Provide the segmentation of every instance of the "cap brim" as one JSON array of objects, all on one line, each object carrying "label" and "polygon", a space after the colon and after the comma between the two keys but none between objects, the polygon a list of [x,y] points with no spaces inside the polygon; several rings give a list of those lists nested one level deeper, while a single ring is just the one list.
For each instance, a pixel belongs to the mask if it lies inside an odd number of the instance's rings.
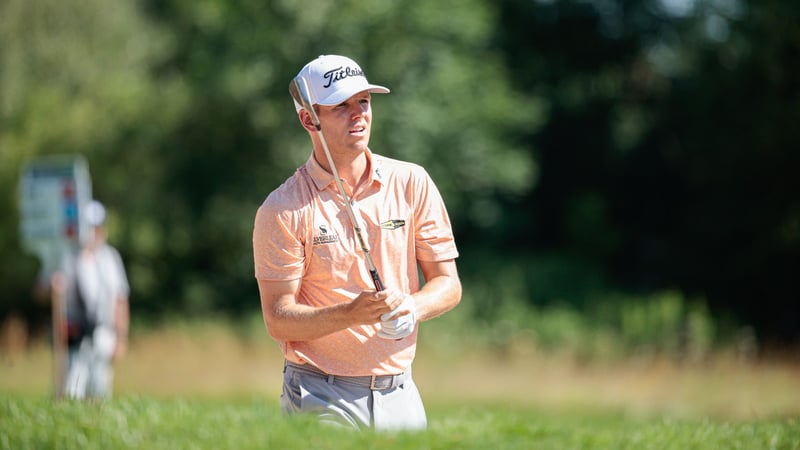
[{"label": "cap brim", "polygon": [[318,100],[316,103],[321,105],[330,106],[336,105],[361,92],[367,91],[371,93],[386,94],[390,93],[389,89],[383,86],[370,84],[367,84],[363,86],[358,86],[358,89],[350,90],[340,90],[322,100]]}]

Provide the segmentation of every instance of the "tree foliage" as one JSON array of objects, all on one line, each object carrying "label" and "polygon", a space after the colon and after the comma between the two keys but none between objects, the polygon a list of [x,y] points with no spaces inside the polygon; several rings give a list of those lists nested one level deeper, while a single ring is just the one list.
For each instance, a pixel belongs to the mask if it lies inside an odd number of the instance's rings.
[{"label": "tree foliage", "polygon": [[6,291],[0,302],[0,315],[16,309],[31,312],[29,294],[37,264],[18,247],[16,185],[21,164],[44,154],[81,153],[89,159],[96,196],[110,207],[111,240],[121,249],[129,270],[136,311],[142,314],[253,311],[258,303],[252,264],[251,236],[254,213],[262,199],[309,157],[310,145],[295,116],[286,87],[301,66],[320,53],[341,53],[359,60],[371,80],[392,88],[392,95],[374,97],[373,151],[425,165],[442,190],[455,224],[465,280],[500,280],[501,262],[528,261],[524,290],[511,289],[531,303],[586,301],[579,285],[547,275],[537,255],[554,255],[582,279],[584,291],[614,285],[625,291],[648,292],[675,288],[707,298],[718,313],[731,312],[768,335],[786,337],[798,334],[797,285],[791,270],[800,263],[800,211],[797,166],[799,103],[797,6],[775,1],[749,5],[745,0],[642,1],[514,0],[326,2],[182,0],[56,2],[51,0],[7,0],[0,4],[0,207],[13,213],[0,217],[0,283]]},{"label": "tree foliage", "polygon": [[793,173],[800,161],[797,150],[800,139],[796,126],[800,105],[797,20],[800,8],[782,2],[698,1],[688,2],[617,2],[612,7],[599,3],[563,1],[547,4],[523,1],[504,2],[502,47],[518,83],[529,83],[528,89],[547,92],[552,112],[543,131],[531,140],[538,144],[542,177],[539,185],[523,202],[539,232],[514,235],[515,243],[527,238],[531,248],[544,247],[576,253],[599,263],[627,289],[650,290],[677,286],[689,294],[707,297],[718,313],[733,311],[743,322],[754,324],[765,338],[792,339],[798,331],[798,282],[792,272],[800,261],[797,204],[800,185]]}]

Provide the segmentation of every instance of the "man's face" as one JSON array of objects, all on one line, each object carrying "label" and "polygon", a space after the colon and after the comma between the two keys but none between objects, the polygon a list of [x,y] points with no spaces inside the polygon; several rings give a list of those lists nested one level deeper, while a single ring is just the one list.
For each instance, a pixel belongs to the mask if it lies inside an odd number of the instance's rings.
[{"label": "man's face", "polygon": [[367,90],[354,95],[340,104],[332,106],[318,105],[318,115],[324,136],[331,152],[336,153],[362,152],[367,149],[369,142],[372,116],[371,105],[371,96]]},{"label": "man's face", "polygon": [[89,239],[87,242],[87,246],[92,247],[98,247],[106,241],[107,235],[106,228],[102,225],[97,225],[92,227]]}]

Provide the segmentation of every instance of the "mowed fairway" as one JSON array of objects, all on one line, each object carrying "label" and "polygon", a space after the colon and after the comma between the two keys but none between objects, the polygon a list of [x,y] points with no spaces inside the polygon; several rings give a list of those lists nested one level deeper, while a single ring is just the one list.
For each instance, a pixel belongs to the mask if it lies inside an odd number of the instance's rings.
[{"label": "mowed fairway", "polygon": [[51,366],[49,347],[41,343],[25,353],[3,352],[0,376],[0,448],[166,448],[234,449],[257,448],[418,448],[687,449],[691,448],[800,449],[800,371],[796,362],[772,363],[737,362],[733,357],[692,364],[645,358],[614,364],[579,364],[569,357],[544,356],[531,349],[518,348],[499,356],[472,349],[447,349],[434,345],[421,347],[414,373],[429,411],[429,429],[423,433],[394,434],[354,433],[319,427],[310,421],[283,418],[278,411],[281,359],[276,345],[261,333],[238,335],[225,326],[205,325],[201,327],[178,327],[134,335],[128,356],[118,367],[115,399],[105,403],[55,402],[50,398]]}]

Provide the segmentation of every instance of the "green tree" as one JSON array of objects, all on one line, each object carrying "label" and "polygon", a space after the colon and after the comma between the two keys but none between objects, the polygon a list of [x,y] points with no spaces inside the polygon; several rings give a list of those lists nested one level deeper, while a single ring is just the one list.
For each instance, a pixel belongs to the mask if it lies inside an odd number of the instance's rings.
[{"label": "green tree", "polygon": [[[541,123],[543,111],[536,98],[515,93],[491,44],[497,17],[494,8],[482,1],[432,3],[423,1],[331,2],[184,1],[118,2],[114,9],[97,3],[76,12],[58,2],[36,1],[7,3],[4,13],[4,36],[14,36],[16,65],[35,72],[38,78],[5,111],[4,154],[15,171],[26,158],[49,152],[81,152],[88,156],[97,196],[108,203],[112,213],[112,236],[126,260],[133,289],[134,312],[252,310],[259,308],[253,275],[251,237],[254,214],[262,199],[310,155],[308,138],[298,124],[287,90],[289,82],[304,63],[322,53],[342,53],[358,59],[372,79],[389,86],[394,94],[375,100],[374,151],[424,164],[440,185],[457,223],[489,227],[500,218],[495,193],[523,193],[535,183],[535,161],[516,137],[521,130]],[[29,51],[31,30],[48,29],[45,57]],[[14,173],[3,173],[5,202],[12,198]],[[25,77],[4,76],[4,92],[18,89],[8,84]],[[56,108],[37,107],[37,95],[57,104]],[[58,110],[70,118],[50,127]],[[9,246],[15,245],[14,232],[5,235]],[[8,230],[15,227],[14,219],[3,219]],[[37,138],[27,131],[35,128],[45,137]],[[14,28],[28,20],[34,27]],[[85,104],[82,115],[71,110]]]},{"label": "green tree", "polygon": [[[89,159],[97,197],[107,202],[111,210],[114,239],[119,235],[119,224],[125,216],[127,195],[134,196],[130,180],[141,178],[149,165],[121,166],[119,155],[151,152],[153,140],[159,139],[158,127],[168,124],[182,110],[180,83],[153,80],[150,65],[170,50],[169,36],[148,22],[134,2],[117,2],[89,1],[79,2],[6,0],[0,4],[0,209],[9,212],[0,218],[0,280],[4,293],[0,299],[0,316],[12,308],[32,313],[30,294],[38,263],[29,255],[23,255],[18,240],[17,185],[21,166],[36,157],[48,154],[83,154]],[[142,153],[128,160],[145,159]]]},{"label": "green tree", "polygon": [[616,284],[633,291],[650,291],[677,286],[689,295],[707,296],[717,314],[734,313],[741,322],[755,324],[763,338],[797,336],[798,323],[796,268],[800,262],[797,195],[800,190],[794,170],[798,165],[800,138],[796,124],[800,111],[797,25],[800,9],[793,3],[775,1],[756,3],[735,0],[659,1],[597,3],[567,0],[551,2],[503,1],[503,28],[500,32],[501,47],[516,82],[540,93],[550,102],[552,113],[541,132],[531,138],[539,153],[542,176],[538,188],[518,204],[536,225],[533,232],[508,234],[515,247],[534,251],[551,250],[594,261],[595,270],[613,278]]}]

